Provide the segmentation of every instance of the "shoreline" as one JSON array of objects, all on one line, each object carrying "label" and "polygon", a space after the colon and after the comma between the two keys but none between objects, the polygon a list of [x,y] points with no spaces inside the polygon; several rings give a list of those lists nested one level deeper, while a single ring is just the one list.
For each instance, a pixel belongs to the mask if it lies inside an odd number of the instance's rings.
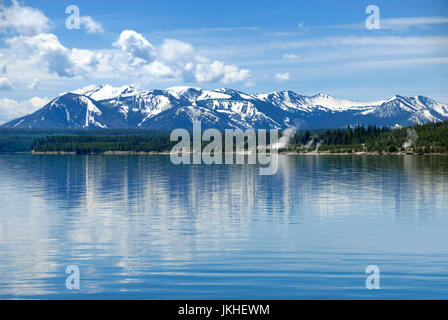
[{"label": "shoreline", "polygon": [[[392,153],[386,152],[382,153],[378,152],[354,152],[350,153],[346,152],[345,153],[317,152],[291,152],[285,151],[283,152],[278,152],[279,155],[287,155],[291,156],[298,155],[329,156],[327,155],[344,156],[361,156],[365,155],[370,156],[388,156],[386,155],[403,156],[409,155],[418,156],[431,155],[448,156],[448,153],[427,153],[405,152],[398,152]],[[98,153],[91,153],[77,154],[76,152],[58,151],[49,151],[45,152],[33,151],[28,152],[24,152],[12,153],[15,154],[20,154],[43,155],[170,155],[170,152],[158,152],[154,151],[146,152],[122,151],[109,151]],[[249,153],[245,152],[244,155],[249,155]],[[242,154],[240,153],[234,152],[234,154]]]}]

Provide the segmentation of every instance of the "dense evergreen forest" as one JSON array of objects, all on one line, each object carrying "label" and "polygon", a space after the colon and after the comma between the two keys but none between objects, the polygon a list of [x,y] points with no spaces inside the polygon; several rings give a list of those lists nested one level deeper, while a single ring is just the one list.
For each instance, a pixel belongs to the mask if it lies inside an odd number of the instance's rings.
[{"label": "dense evergreen forest", "polygon": [[86,130],[78,129],[80,130],[66,129],[0,129],[0,153],[29,152],[32,150],[31,146],[36,140],[54,136],[78,136],[93,135],[101,137],[106,136],[115,136],[136,135],[145,137],[158,136],[169,136],[169,132],[157,130],[148,130],[128,129],[124,130],[114,129],[106,129]]},{"label": "dense evergreen forest", "polygon": [[367,127],[359,126],[354,128],[340,129],[330,129],[315,133],[308,131],[296,134],[292,139],[287,151],[300,152],[315,151],[337,153],[368,152],[391,153],[402,152],[425,153],[448,153],[448,122],[446,122],[431,123],[393,130],[389,128],[371,126]]},{"label": "dense evergreen forest", "polygon": [[[371,152],[386,153],[400,153],[409,152],[421,154],[436,153],[448,153],[448,122],[438,122],[398,129],[371,126],[367,127],[358,126],[353,128],[320,130],[316,131],[300,131],[293,135],[287,148],[280,150],[286,152],[318,152],[341,153]],[[70,152],[79,154],[102,153],[109,151],[149,152],[165,152],[170,150],[177,142],[170,141],[169,132],[146,130],[63,130],[56,131],[48,130],[21,130],[5,129],[0,131],[0,152]],[[202,144],[207,145],[208,141]]]},{"label": "dense evergreen forest", "polygon": [[36,140],[31,146],[31,150],[38,152],[74,152],[78,154],[104,153],[108,151],[150,152],[160,152],[169,151],[178,142],[171,142],[169,135],[149,136],[130,135],[112,136],[85,135],[79,136],[58,136],[51,136],[41,139]]}]

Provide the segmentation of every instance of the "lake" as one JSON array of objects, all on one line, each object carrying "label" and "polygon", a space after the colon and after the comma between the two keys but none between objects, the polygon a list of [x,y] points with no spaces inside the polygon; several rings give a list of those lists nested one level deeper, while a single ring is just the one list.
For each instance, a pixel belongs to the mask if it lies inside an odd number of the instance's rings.
[{"label": "lake", "polygon": [[[7,155],[0,155],[0,298],[75,299],[119,298],[132,299],[448,299],[448,156],[334,156],[326,155],[280,156],[278,174],[270,176],[260,176],[256,165],[172,165],[169,156],[109,156]],[[380,289],[366,289],[366,268],[372,264],[379,268]],[[80,289],[68,290],[66,268],[73,265],[80,270]]]}]

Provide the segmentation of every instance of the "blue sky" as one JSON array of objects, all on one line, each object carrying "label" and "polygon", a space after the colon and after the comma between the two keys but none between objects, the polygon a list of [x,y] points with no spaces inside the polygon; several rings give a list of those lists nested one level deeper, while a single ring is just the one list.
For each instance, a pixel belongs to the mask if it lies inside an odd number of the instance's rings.
[{"label": "blue sky", "polygon": [[[114,85],[132,84],[147,89],[184,85],[211,88],[229,87],[247,92],[268,92],[278,90],[289,90],[308,95],[323,92],[339,97],[361,100],[378,100],[396,95],[423,95],[448,103],[448,1],[396,1],[329,0],[299,1],[134,1],[49,1],[20,1],[0,0],[0,122],[34,109],[42,102],[63,92],[93,84],[108,83]],[[67,5],[76,5],[84,19],[79,30],[66,29]],[[367,5],[376,5],[380,10],[380,29],[369,30],[365,26]]]}]

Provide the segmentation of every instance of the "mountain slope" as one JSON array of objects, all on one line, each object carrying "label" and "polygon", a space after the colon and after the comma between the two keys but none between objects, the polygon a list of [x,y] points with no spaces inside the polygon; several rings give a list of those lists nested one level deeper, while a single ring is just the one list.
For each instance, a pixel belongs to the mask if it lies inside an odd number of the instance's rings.
[{"label": "mountain slope", "polygon": [[372,102],[360,102],[335,98],[325,94],[318,94],[314,96],[304,96],[291,91],[283,91],[264,94],[248,94],[230,89],[207,90],[189,87],[174,87],[164,90],[154,90],[146,91],[129,86],[115,87],[104,85],[97,87],[91,86],[73,91],[62,95],[34,113],[6,123],[1,127],[14,128],[136,128],[158,129],[191,128],[193,120],[201,120],[203,128],[215,128],[219,129],[234,128],[254,128],[261,129],[295,127],[302,129],[325,128],[333,128],[359,125],[372,125],[394,127],[448,120],[448,106],[421,96],[407,97],[395,96],[390,99]]},{"label": "mountain slope", "polygon": [[85,96],[72,93],[68,93],[53,100],[41,109],[27,116],[22,117],[4,124],[2,127],[18,128],[77,128],[94,127],[105,128],[106,126],[101,121],[104,116],[102,111],[99,109],[103,108],[95,101]]}]

